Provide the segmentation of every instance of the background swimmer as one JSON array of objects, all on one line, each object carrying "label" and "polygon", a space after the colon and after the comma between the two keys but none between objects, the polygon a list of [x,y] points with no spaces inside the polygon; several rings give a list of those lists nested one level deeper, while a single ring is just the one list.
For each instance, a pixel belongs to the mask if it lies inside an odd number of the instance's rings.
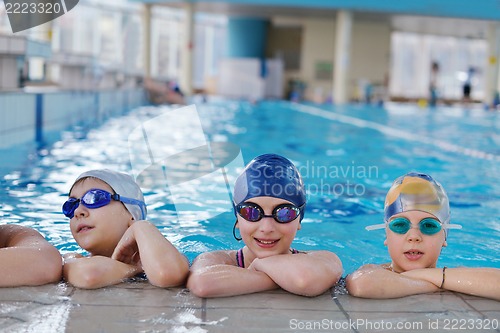
[{"label": "background swimmer", "polygon": [[63,205],[63,213],[70,218],[70,226],[73,237],[81,247],[90,253],[89,258],[75,253],[65,255],[64,276],[67,281],[80,288],[98,288],[122,282],[126,278],[145,272],[150,282],[157,287],[169,287],[183,285],[187,276],[189,267],[187,259],[166,239],[154,225],[146,220],[146,208],[142,192],[131,176],[110,170],[91,170],[80,175],[71,188],[68,201]]},{"label": "background swimmer", "polygon": [[[201,254],[195,260],[191,268],[191,274],[188,280],[188,288],[196,295],[202,297],[218,297],[245,294],[275,289],[280,287],[292,293],[307,296],[316,296],[326,291],[338,281],[342,272],[342,266],[339,259],[334,253],[327,251],[301,252],[290,247],[298,230],[300,230],[306,203],[306,196],[301,176],[295,166],[287,159],[278,155],[266,154],[257,157],[250,162],[236,181],[234,190],[233,203],[237,220],[233,228],[233,235],[239,240],[243,240],[245,245],[241,250],[218,251]],[[237,238],[236,229],[240,230],[241,238]]]},{"label": "background swimmer", "polygon": [[500,270],[492,268],[437,268],[436,264],[442,248],[447,246],[447,230],[461,227],[449,224],[450,216],[448,197],[441,185],[428,175],[412,172],[396,179],[387,194],[384,207],[385,215],[385,224],[367,227],[368,230],[385,228],[387,236],[383,244],[387,246],[392,261],[386,264],[378,265],[371,264],[363,266],[346,278],[348,292],[354,296],[368,298],[396,298],[416,294],[447,290],[453,291],[500,300]]}]

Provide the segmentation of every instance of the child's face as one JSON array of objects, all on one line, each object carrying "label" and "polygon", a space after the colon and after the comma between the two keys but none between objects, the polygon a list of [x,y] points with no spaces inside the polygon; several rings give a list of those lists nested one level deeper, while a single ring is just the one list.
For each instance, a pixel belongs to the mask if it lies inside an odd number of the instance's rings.
[{"label": "child's face", "polygon": [[[112,200],[109,204],[100,208],[92,209],[88,208],[81,204],[75,209],[74,216],[70,221],[70,226],[73,237],[81,247],[89,252],[93,255],[111,256],[117,244],[133,220],[132,216],[121,202]],[[75,185],[71,191],[70,196],[71,197],[80,199],[89,189],[101,189],[112,193],[114,192],[110,186],[100,180],[92,178],[87,178]]]},{"label": "child's face", "polygon": [[[297,231],[301,228],[300,221],[300,216],[288,223],[279,223],[272,217],[264,217],[260,220],[256,222],[250,222],[238,215],[238,222],[236,227],[239,228],[241,236],[245,244],[252,253],[258,258],[263,258],[275,255],[289,253],[289,249]],[[271,215],[274,208],[281,204],[292,204],[289,201],[272,197],[256,197],[245,201],[254,203],[262,207],[265,215]]]},{"label": "child's face", "polygon": [[419,222],[426,217],[430,217],[434,218],[434,216],[428,213],[419,211],[409,211],[393,215],[390,220],[392,220],[397,217],[405,217],[411,221],[412,227],[406,234],[398,234],[386,227],[386,239],[384,243],[388,248],[389,253],[392,259],[392,266],[395,272],[400,272],[423,268],[435,267],[441,251],[442,247],[446,245],[444,229],[433,235],[427,235],[422,233],[419,228]]}]

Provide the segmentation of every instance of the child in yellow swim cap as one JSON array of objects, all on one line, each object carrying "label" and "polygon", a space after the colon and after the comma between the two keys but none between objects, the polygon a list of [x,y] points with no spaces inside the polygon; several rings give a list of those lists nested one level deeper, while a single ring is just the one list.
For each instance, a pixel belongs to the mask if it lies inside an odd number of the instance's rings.
[{"label": "child in yellow swim cap", "polygon": [[437,268],[436,264],[443,247],[447,246],[447,229],[460,229],[461,226],[450,224],[450,213],[448,197],[442,186],[430,176],[422,173],[411,172],[396,179],[387,194],[384,207],[384,224],[366,227],[369,230],[386,229],[386,237],[384,244],[388,249],[391,259],[390,263],[379,265],[369,264],[361,267],[346,278],[348,292],[354,296],[366,298],[394,298],[442,290],[448,290],[500,300],[500,270],[493,268]]}]

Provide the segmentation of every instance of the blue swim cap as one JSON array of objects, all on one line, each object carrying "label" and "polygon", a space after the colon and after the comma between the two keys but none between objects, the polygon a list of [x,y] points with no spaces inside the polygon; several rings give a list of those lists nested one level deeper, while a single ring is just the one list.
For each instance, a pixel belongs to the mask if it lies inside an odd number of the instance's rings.
[{"label": "blue swim cap", "polygon": [[[299,207],[306,203],[306,195],[304,185],[300,173],[290,160],[275,154],[264,154],[253,159],[246,167],[235,182],[233,199],[235,206],[251,198],[257,197],[266,196],[287,200]],[[304,217],[302,213],[301,219]]]}]

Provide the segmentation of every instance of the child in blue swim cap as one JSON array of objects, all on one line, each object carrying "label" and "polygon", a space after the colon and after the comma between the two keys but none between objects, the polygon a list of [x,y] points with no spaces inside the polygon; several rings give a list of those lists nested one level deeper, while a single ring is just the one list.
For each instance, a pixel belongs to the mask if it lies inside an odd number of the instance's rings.
[{"label": "child in blue swim cap", "polygon": [[159,287],[172,287],[184,284],[189,270],[188,261],[161,233],[153,224],[146,220],[146,208],[142,191],[132,177],[126,174],[106,169],[85,171],[76,179],[70,190],[69,197],[63,206],[63,212],[70,220],[70,227],[73,237],[80,246],[91,254],[88,258],[76,253],[66,254],[63,272],[65,280],[77,287],[88,289],[98,288],[119,283],[140,273],[145,273],[150,283]]},{"label": "child in blue swim cap", "polygon": [[447,229],[460,229],[461,227],[450,223],[450,213],[448,197],[442,186],[430,176],[422,173],[411,172],[396,179],[387,194],[384,207],[384,224],[366,227],[369,230],[386,229],[386,237],[384,244],[388,249],[391,259],[390,263],[379,265],[370,264],[363,266],[346,278],[348,292],[354,296],[366,298],[394,298],[443,290],[447,290],[496,299],[500,299],[500,270],[492,268],[437,268],[436,266],[442,247],[447,246]]},{"label": "child in blue swim cap", "polygon": [[[291,246],[297,231],[301,229],[301,222],[304,216],[306,197],[303,181],[296,167],[286,158],[273,154],[266,154],[257,157],[250,162],[235,182],[233,200],[236,221],[233,227],[233,236],[246,244],[241,250],[218,251],[201,254],[193,262],[187,286],[198,297],[220,297],[245,294],[281,288],[298,295],[311,296],[319,295],[335,285],[342,273],[342,266],[340,260],[334,253],[327,251],[304,252],[295,250]],[[236,235],[238,229],[241,237]]]}]

